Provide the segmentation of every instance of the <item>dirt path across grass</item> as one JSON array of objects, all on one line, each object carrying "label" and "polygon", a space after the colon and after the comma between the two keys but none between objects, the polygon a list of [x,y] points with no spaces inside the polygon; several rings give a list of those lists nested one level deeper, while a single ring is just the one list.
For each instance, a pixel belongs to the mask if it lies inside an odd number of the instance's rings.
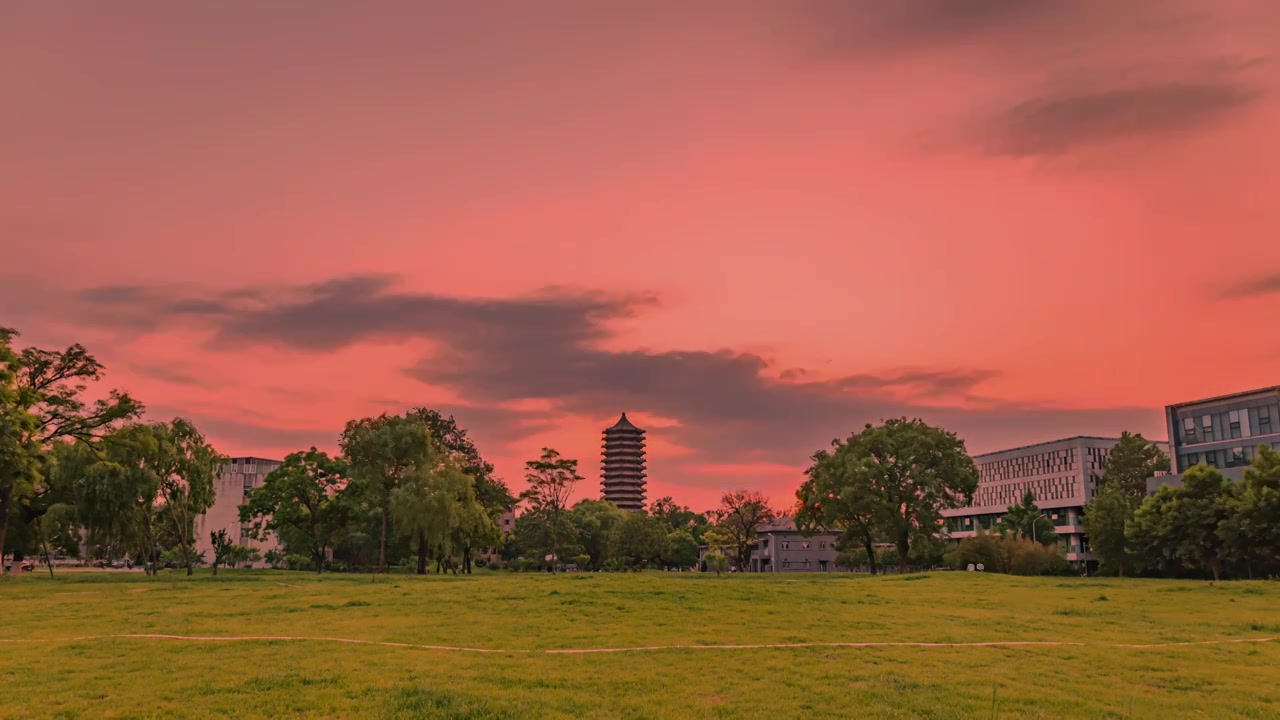
[{"label": "dirt path across grass", "polygon": [[821,648],[888,648],[901,647],[924,648],[1035,647],[1100,647],[1120,649],[1154,649],[1212,645],[1274,642],[1276,638],[1268,637],[1143,644],[1069,642],[1065,641],[917,642],[827,642],[707,645],[665,645],[603,648],[569,648],[533,650],[479,648],[394,642],[332,637],[284,636],[197,636],[162,634],[113,634],[55,638],[27,639],[0,639],[0,643],[64,643],[120,639],[183,641],[197,643],[257,642],[317,642],[368,645],[412,649],[495,654],[544,654],[551,655],[647,652],[682,650],[743,650]]}]

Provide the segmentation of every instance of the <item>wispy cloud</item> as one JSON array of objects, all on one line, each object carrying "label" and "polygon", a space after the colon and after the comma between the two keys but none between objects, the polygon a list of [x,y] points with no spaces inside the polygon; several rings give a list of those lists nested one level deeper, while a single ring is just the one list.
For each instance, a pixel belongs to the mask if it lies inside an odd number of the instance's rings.
[{"label": "wispy cloud", "polygon": [[1219,297],[1223,299],[1234,299],[1255,297],[1276,294],[1280,294],[1280,273],[1276,273],[1242,280],[1223,288],[1219,293]]}]

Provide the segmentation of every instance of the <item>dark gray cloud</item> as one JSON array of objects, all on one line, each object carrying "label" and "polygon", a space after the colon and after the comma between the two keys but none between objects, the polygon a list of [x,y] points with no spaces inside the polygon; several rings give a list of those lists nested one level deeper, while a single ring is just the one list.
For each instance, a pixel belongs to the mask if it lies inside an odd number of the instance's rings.
[{"label": "dark gray cloud", "polygon": [[988,146],[991,154],[1019,156],[1050,155],[1062,153],[1080,145],[1190,130],[1210,123],[1250,104],[1260,96],[1260,92],[1228,81],[1207,82],[1171,82],[1118,89],[1091,91],[1074,94],[1050,94],[1017,104],[996,120]]},{"label": "dark gray cloud", "polygon": [[1280,294],[1280,272],[1239,281],[1221,290],[1219,296],[1224,299],[1233,299],[1254,297],[1275,294]]},{"label": "dark gray cloud", "polygon": [[226,380],[213,380],[209,378],[199,376],[183,366],[174,364],[160,364],[140,363],[132,366],[139,374],[173,384],[192,386],[204,386],[212,383],[225,384]]},{"label": "dark gray cloud", "polygon": [[[760,355],[729,350],[608,350],[601,345],[613,339],[612,323],[652,307],[656,298],[552,289],[513,299],[454,298],[402,290],[388,277],[351,277],[306,287],[249,293],[250,302],[192,295],[172,296],[157,304],[152,293],[118,293],[112,298],[125,321],[137,314],[137,303],[163,308],[171,321],[205,321],[214,347],[280,346],[303,352],[328,352],[366,339],[429,338],[438,349],[404,368],[407,375],[430,385],[447,388],[466,403],[449,409],[486,445],[508,444],[554,426],[555,415],[564,412],[607,417],[621,410],[648,412],[678,421],[678,428],[656,429],[652,432],[693,451],[682,459],[654,459],[653,473],[678,473],[680,465],[705,461],[800,463],[813,451],[869,422],[900,415],[919,416],[956,430],[968,438],[997,437],[1002,444],[1030,442],[1065,433],[1105,434],[1127,429],[1159,432],[1159,410],[1067,410],[984,401],[976,391],[997,374],[990,369],[913,367],[824,379],[794,368],[778,375]],[[546,413],[512,409],[527,400],[553,409]],[[978,409],[959,409],[953,406],[973,400]],[[189,308],[201,308],[197,319]]]},{"label": "dark gray cloud", "polygon": [[267,447],[282,448],[328,447],[336,444],[340,428],[315,429],[305,428],[286,428],[228,417],[223,413],[197,409],[193,411],[193,407],[174,408],[163,406],[147,406],[147,419],[153,421],[168,420],[179,416],[191,421],[207,436],[217,438],[216,449],[225,454],[235,455],[256,453]]},{"label": "dark gray cloud", "polygon": [[804,0],[790,5],[798,22],[799,38],[803,46],[820,55],[853,56],[897,50],[912,50],[969,41],[976,37],[1008,28],[1028,25],[1060,31],[1078,13],[1079,3],[1075,0]]}]

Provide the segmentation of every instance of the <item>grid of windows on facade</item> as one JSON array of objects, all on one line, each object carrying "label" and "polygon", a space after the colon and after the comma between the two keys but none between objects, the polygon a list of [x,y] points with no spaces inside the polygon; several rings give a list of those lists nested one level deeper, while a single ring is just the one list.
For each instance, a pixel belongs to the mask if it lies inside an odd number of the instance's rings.
[{"label": "grid of windows on facade", "polygon": [[[1257,446],[1251,444],[1236,447],[1198,452],[1183,453],[1180,457],[1180,465],[1184,470],[1202,463],[1219,468],[1243,467],[1251,464],[1255,456]],[[1275,441],[1270,444],[1273,449],[1280,450],[1280,441]]]},{"label": "grid of windows on facade", "polygon": [[[1004,513],[991,513],[979,515],[947,518],[945,522],[948,532],[962,532],[980,530],[992,530],[1000,527]],[[1071,515],[1069,509],[1065,508],[1045,510],[1044,515],[1049,518],[1054,525],[1060,527],[1071,525]],[[1077,509],[1077,515],[1082,514]]]},{"label": "grid of windows on facade", "polygon": [[1088,463],[1088,469],[1091,471],[1104,471],[1107,465],[1110,453],[1110,448],[1087,447],[1086,450],[1086,459]]},{"label": "grid of windows on facade", "polygon": [[1055,473],[1068,472],[1076,469],[1077,456],[1075,447],[1009,458],[982,462],[977,464],[980,482],[990,482]]},{"label": "grid of windows on facade", "polygon": [[1079,496],[1077,477],[1073,475],[1064,476],[1045,478],[1039,480],[999,485],[980,485],[974,497],[973,505],[981,507],[997,505],[1007,506],[1019,503],[1029,489],[1038,501],[1061,500],[1074,498]]},{"label": "grid of windows on facade", "polygon": [[1194,411],[1178,412],[1181,419],[1181,444],[1188,445],[1267,435],[1280,432],[1280,405],[1274,403],[1257,407],[1242,408],[1201,413]]}]

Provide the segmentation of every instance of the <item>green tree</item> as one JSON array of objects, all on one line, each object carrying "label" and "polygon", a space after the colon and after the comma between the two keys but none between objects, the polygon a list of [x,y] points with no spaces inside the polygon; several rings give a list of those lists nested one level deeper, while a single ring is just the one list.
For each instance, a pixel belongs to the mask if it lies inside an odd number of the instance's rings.
[{"label": "green tree", "polygon": [[[436,410],[425,408],[416,408],[408,414],[425,424],[437,451],[449,457],[460,470],[473,478],[474,493],[478,502],[485,508],[495,526],[503,514],[513,507],[516,501],[505,482],[494,475],[494,466],[483,459],[476,446],[451,415],[446,417]],[[487,549],[484,545],[476,546],[477,537],[465,535],[459,537],[464,572],[471,573],[471,556],[475,549]],[[477,521],[463,526],[480,527],[487,531],[488,525]],[[488,542],[496,544],[502,537],[487,534]]]},{"label": "green tree", "polygon": [[1243,559],[1246,563],[1251,577],[1256,563],[1270,574],[1280,570],[1280,453],[1264,444],[1257,448],[1253,461],[1244,471],[1238,492],[1232,500],[1228,514],[1218,530],[1233,556]]},{"label": "green tree", "polygon": [[606,500],[584,499],[575,504],[569,514],[577,540],[588,557],[587,566],[593,570],[601,570],[606,562],[614,557],[616,552],[616,528],[628,514]]},{"label": "green tree", "polygon": [[665,539],[666,547],[664,553],[664,557],[671,566],[683,569],[693,567],[698,563],[699,546],[697,541],[689,530],[679,529],[669,532]]},{"label": "green tree", "polygon": [[[961,440],[955,434],[929,425],[918,419],[893,418],[878,426],[866,425],[863,431],[852,435],[843,443],[832,443],[841,462],[836,464],[828,481],[831,494],[844,499],[836,506],[835,517],[845,517],[846,527],[856,527],[855,517],[865,517],[867,501],[874,506],[872,526],[895,544],[899,570],[905,571],[911,555],[911,545],[916,539],[934,536],[942,525],[941,511],[968,505],[979,483],[977,471]],[[815,454],[815,464],[820,467],[821,458]]]},{"label": "green tree", "polygon": [[99,461],[87,464],[81,474],[76,494],[77,514],[87,533],[87,540],[95,549],[95,555],[107,561],[126,553],[146,563],[145,567],[149,575],[155,571],[160,549],[157,522],[159,478],[152,465],[155,441],[149,425],[134,424],[120,428],[103,438],[97,453]]},{"label": "green tree", "polygon": [[226,530],[219,530],[210,534],[210,539],[213,549],[212,574],[217,577],[219,565],[227,564],[230,559],[231,561],[233,544],[229,539]]},{"label": "green tree", "polygon": [[349,468],[342,458],[333,458],[313,447],[309,451],[290,453],[282,464],[265,477],[262,485],[251,490],[239,512],[241,522],[250,524],[254,538],[265,539],[268,533],[273,534],[290,554],[306,554],[314,563],[316,573],[322,573],[331,549],[341,541],[351,517],[351,502],[347,492]]},{"label": "green tree", "polygon": [[697,541],[701,536],[702,532],[710,525],[706,514],[694,512],[688,507],[679,505],[668,495],[653,502],[649,509],[650,514],[664,524],[668,530],[687,530]]},{"label": "green tree", "polygon": [[1126,568],[1135,566],[1135,560],[1127,536],[1138,504],[1119,483],[1102,486],[1085,508],[1083,521],[1092,553],[1098,558],[1101,568],[1108,571],[1113,570],[1123,578]]},{"label": "green tree", "polygon": [[726,528],[718,526],[712,526],[703,533],[703,540],[706,544],[708,549],[705,559],[709,570],[713,570],[719,575],[725,570],[728,564],[729,553],[735,552],[737,547],[737,541],[733,533]]},{"label": "green tree", "polygon": [[1230,519],[1239,489],[1216,468],[1201,464],[1193,467],[1182,475],[1182,487],[1162,486],[1155,495],[1147,498],[1135,513],[1133,525],[1128,540],[1142,555],[1145,561],[1163,568],[1174,562],[1209,570],[1215,580],[1220,579],[1224,568],[1231,558],[1231,548],[1219,530]]},{"label": "green tree", "polygon": [[[14,514],[14,506],[42,492],[47,451],[54,442],[65,440],[94,444],[121,423],[139,415],[144,408],[129,396],[114,390],[91,402],[85,399],[89,384],[101,379],[104,367],[80,345],[73,345],[61,351],[27,348],[18,353],[11,345],[18,332],[0,326],[0,556],[5,552],[10,519]],[[15,547],[15,567],[22,553]]]},{"label": "green tree", "polygon": [[228,459],[216,451],[190,422],[180,417],[168,423],[156,423],[149,426],[153,439],[151,465],[158,478],[157,488],[169,529],[181,550],[188,577],[193,574],[192,547],[194,543],[194,524],[196,517],[204,514],[215,502],[214,478],[219,469]]},{"label": "green tree", "polygon": [[[874,546],[882,511],[880,501],[872,484],[873,474],[867,470],[857,445],[835,440],[832,451],[820,450],[812,456],[812,464],[806,471],[806,479],[797,490],[798,507],[795,518],[798,528],[807,536],[823,530],[840,530],[838,546],[849,552],[860,545],[863,558],[873,576],[878,572],[877,557]],[[845,559],[848,567],[861,566],[849,564],[855,558],[851,556]]]},{"label": "green tree", "polygon": [[547,529],[553,571],[561,559],[561,543],[563,539],[568,501],[577,482],[583,479],[577,472],[578,460],[562,457],[555,449],[543,448],[541,458],[525,462],[527,487],[520,498],[528,504],[531,515],[541,521]]},{"label": "green tree", "polygon": [[660,522],[643,512],[627,512],[616,528],[618,557],[626,565],[634,569],[641,569],[657,559],[665,549],[666,534],[663,526]]},{"label": "green tree", "polygon": [[[746,571],[749,563],[751,548],[754,546],[759,526],[778,517],[777,511],[772,508],[763,494],[753,491],[739,490],[722,493],[720,507],[711,512],[716,526],[732,538],[733,546],[728,549],[735,567],[740,571]],[[706,533],[702,537],[706,542]]]},{"label": "green tree", "polygon": [[1056,528],[1035,503],[1035,494],[1028,488],[1019,504],[1008,506],[1002,520],[1001,526],[1002,531],[1024,539],[1031,540],[1046,545],[1053,545],[1057,543]]},{"label": "green tree", "polygon": [[341,437],[340,446],[350,468],[352,483],[376,505],[380,523],[378,573],[387,572],[387,543],[390,526],[392,493],[410,475],[430,466],[432,453],[430,434],[425,424],[418,419],[384,414],[375,418],[366,418],[348,422]]},{"label": "green tree", "polygon": [[458,520],[457,496],[468,478],[453,466],[440,469],[421,467],[408,474],[391,495],[392,515],[398,532],[411,539],[417,553],[417,575],[426,574],[428,558],[432,552],[447,553],[451,529]]},{"label": "green tree", "polygon": [[1117,488],[1136,503],[1140,503],[1147,495],[1147,480],[1159,472],[1167,472],[1170,468],[1170,462],[1166,453],[1155,443],[1147,441],[1141,434],[1131,434],[1127,431],[1122,433],[1118,442],[1110,449],[1104,473],[1098,484],[1100,488],[1111,486]]}]

